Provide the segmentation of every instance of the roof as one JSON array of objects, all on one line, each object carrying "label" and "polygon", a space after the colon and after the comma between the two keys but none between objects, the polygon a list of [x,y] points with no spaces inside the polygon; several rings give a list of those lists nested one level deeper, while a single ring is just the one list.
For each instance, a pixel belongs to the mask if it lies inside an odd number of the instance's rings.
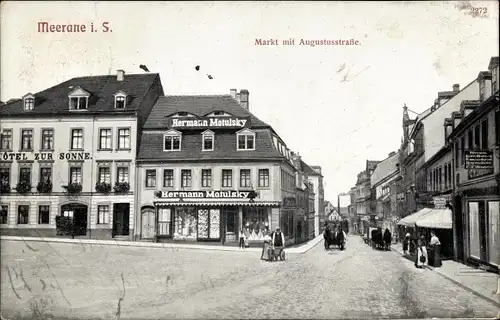
[{"label": "roof", "polygon": [[250,118],[252,128],[260,128],[264,127],[271,128],[268,124],[255,117],[250,111],[244,108],[234,99],[229,95],[194,95],[190,96],[168,96],[160,97],[155,104],[144,125],[143,129],[164,129],[169,127],[169,116],[179,112],[188,112],[198,117],[203,117],[215,111],[223,111],[239,118]]},{"label": "roof", "polygon": [[367,160],[366,165],[366,167],[368,171],[374,169],[375,169],[375,168],[380,161],[371,160]]},{"label": "roof", "polygon": [[[33,110],[29,111],[24,111],[23,100],[19,100],[8,103],[0,108],[0,116],[46,115],[63,114],[67,115],[72,114],[82,115],[82,111],[75,112],[69,110],[69,102],[68,95],[74,90],[79,87],[90,93],[88,109],[88,113],[100,112],[98,113],[113,112],[113,114],[128,113],[139,109],[145,95],[154,82],[159,80],[159,74],[155,73],[145,73],[141,74],[126,74],[122,81],[118,81],[116,75],[108,75],[76,77],[34,94],[35,98],[35,105]],[[126,109],[114,109],[114,94],[121,90],[128,95]]]},{"label": "roof", "polygon": [[303,161],[301,161],[301,168],[304,173],[309,176],[320,176],[322,175],[317,172],[307,164]]},{"label": "roof", "polygon": [[371,185],[374,186],[378,183],[382,181],[386,178],[391,175],[398,170],[397,164],[399,163],[399,154],[395,152],[395,154],[378,163],[374,171],[371,176]]},{"label": "roof", "polygon": [[491,57],[488,68],[490,70],[498,66],[499,64],[499,57],[497,56],[495,57]]}]

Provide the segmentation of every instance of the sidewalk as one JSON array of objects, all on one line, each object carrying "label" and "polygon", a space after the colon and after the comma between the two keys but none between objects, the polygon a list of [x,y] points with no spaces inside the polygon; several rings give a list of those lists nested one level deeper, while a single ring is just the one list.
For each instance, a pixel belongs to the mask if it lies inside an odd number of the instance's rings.
[{"label": "sidewalk", "polygon": [[[202,250],[217,251],[250,252],[261,252],[263,248],[250,247],[242,250],[238,247],[230,246],[223,246],[200,244],[170,243],[157,243],[151,242],[129,241],[105,240],[79,239],[32,237],[8,236],[0,236],[0,241],[17,241],[46,242],[57,243],[80,244],[108,245],[136,247],[146,247],[155,248],[176,249]],[[301,254],[305,253],[322,241],[323,237],[324,236],[320,235],[306,243],[285,249],[288,254]]]},{"label": "sidewalk", "polygon": [[[428,266],[429,269],[439,274],[450,281],[484,299],[487,300],[500,307],[500,295],[496,294],[499,279],[500,275],[465,265],[461,263],[451,260],[442,260],[442,266],[438,268]],[[401,243],[391,246],[392,250],[399,253],[404,257],[410,259],[408,255],[404,256]]]}]

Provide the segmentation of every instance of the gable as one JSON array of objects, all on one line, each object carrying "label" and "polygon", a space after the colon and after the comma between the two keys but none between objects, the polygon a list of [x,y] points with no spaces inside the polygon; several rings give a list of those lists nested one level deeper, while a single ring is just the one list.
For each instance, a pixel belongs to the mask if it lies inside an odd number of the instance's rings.
[{"label": "gable", "polygon": [[82,96],[86,97],[90,95],[91,94],[79,86],[77,86],[70,92],[69,96]]}]

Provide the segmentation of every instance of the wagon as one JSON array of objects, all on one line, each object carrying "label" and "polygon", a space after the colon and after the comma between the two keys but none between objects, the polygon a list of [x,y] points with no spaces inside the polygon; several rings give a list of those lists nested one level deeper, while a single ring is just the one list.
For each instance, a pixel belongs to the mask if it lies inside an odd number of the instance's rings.
[{"label": "wagon", "polygon": [[283,261],[286,259],[285,251],[283,247],[270,247],[268,250],[269,261],[277,261],[279,258],[282,262]]}]

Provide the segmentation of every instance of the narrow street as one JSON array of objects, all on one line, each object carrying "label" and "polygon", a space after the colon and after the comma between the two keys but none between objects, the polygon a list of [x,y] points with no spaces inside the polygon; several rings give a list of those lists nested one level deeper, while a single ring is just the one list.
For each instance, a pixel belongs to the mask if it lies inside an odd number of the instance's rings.
[{"label": "narrow street", "polygon": [[1,243],[2,255],[1,304],[2,316],[8,319],[24,318],[39,319],[53,317],[90,319],[129,318],[300,318],[372,318],[483,317],[492,317],[498,312],[496,307],[448,281],[433,271],[416,269],[411,262],[392,252],[377,251],[364,244],[359,236],[349,236],[346,250],[341,252],[336,249],[325,252],[322,242],[304,255],[289,255],[288,261],[271,263],[259,260],[260,254],[253,252],[208,252],[196,250],[169,250],[144,248],[7,241]]}]

